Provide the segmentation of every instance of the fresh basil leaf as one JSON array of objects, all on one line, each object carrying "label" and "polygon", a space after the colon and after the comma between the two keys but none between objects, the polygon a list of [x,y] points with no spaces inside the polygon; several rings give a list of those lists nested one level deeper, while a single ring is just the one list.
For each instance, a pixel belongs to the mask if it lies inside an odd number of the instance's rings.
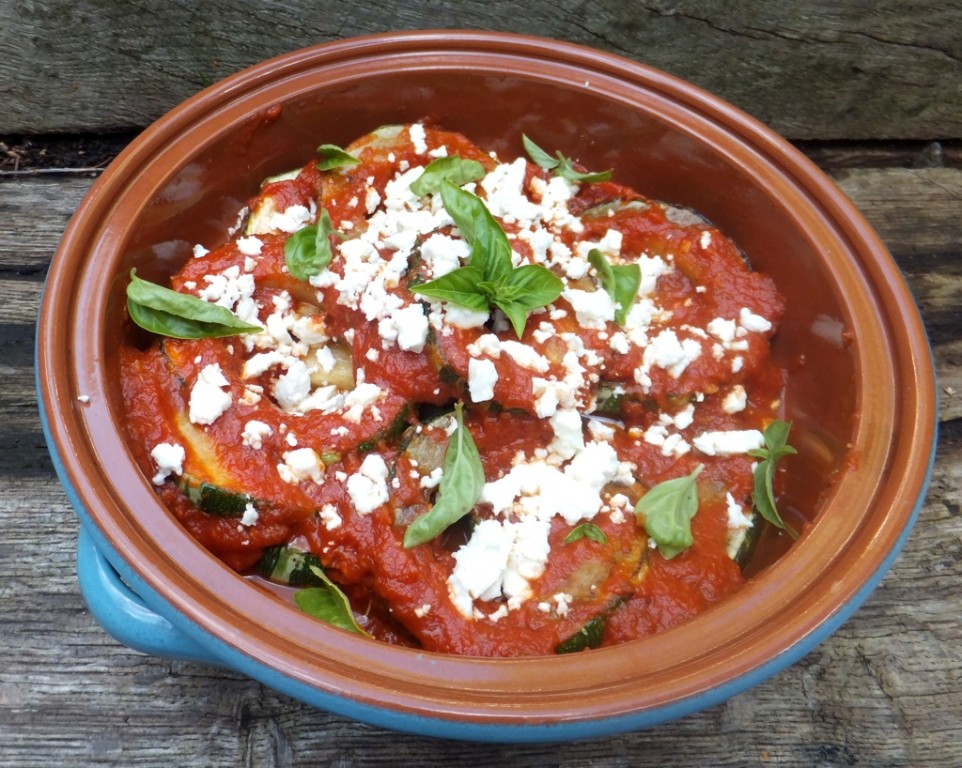
[{"label": "fresh basil leaf", "polygon": [[490,292],[492,302],[502,310],[508,318],[517,336],[521,339],[526,323],[528,311],[545,306],[558,298],[563,288],[563,284],[560,279],[543,266],[528,264],[514,269],[499,283],[493,285]]},{"label": "fresh basil leaf", "polygon": [[481,494],[485,481],[484,472],[479,453],[470,432],[464,425],[462,403],[456,403],[455,416],[457,427],[449,439],[444,458],[443,471],[435,503],[430,511],[417,517],[405,531],[404,546],[410,548],[431,540],[471,511]]},{"label": "fresh basil leaf", "polygon": [[559,153],[560,162],[556,172],[556,174],[570,181],[590,183],[606,181],[610,180],[613,172],[611,169],[599,172],[580,172],[575,170],[570,160]]},{"label": "fresh basil leaf", "polygon": [[126,292],[128,312],[132,320],[139,326],[150,332],[165,336],[182,339],[194,339],[230,336],[245,333],[262,331],[263,327],[245,323],[225,307],[144,280],[136,276],[136,270],[132,268]]},{"label": "fresh basil leaf", "polygon": [[778,461],[785,456],[796,454],[796,449],[786,443],[792,424],[779,420],[775,420],[766,427],[763,433],[765,448],[749,450],[748,454],[761,460],[756,466],[754,472],[754,490],[753,497],[754,505],[763,518],[777,527],[787,531],[794,539],[798,538],[799,533],[783,521],[777,509],[773,485],[774,476]]},{"label": "fresh basil leaf", "polygon": [[512,268],[511,247],[506,235],[481,199],[446,180],[442,180],[440,190],[443,204],[446,210],[471,248],[471,259],[470,264],[481,272],[484,280],[495,281],[505,276]]},{"label": "fresh basil leaf", "polygon": [[480,282],[481,272],[472,266],[466,266],[454,270],[428,282],[410,286],[411,292],[454,303],[475,310],[484,310],[489,308],[489,302],[486,294],[478,288]]},{"label": "fresh basil leaf", "polygon": [[602,529],[593,523],[587,522],[578,525],[569,532],[563,540],[563,544],[569,544],[585,538],[600,544],[606,544],[608,540],[606,535]]},{"label": "fresh basil leaf", "polygon": [[337,627],[365,636],[370,635],[358,625],[355,619],[348,600],[342,590],[319,568],[311,566],[310,570],[323,582],[323,586],[306,588],[295,593],[295,601],[301,611]]},{"label": "fresh basil leaf", "polygon": [[522,337],[526,324],[528,312],[527,308],[522,304],[515,301],[495,299],[494,303],[504,314],[509,321],[518,338]]},{"label": "fresh basil leaf", "polygon": [[330,263],[333,255],[330,240],[331,234],[336,234],[327,211],[323,208],[317,224],[304,227],[288,237],[284,245],[285,260],[289,273],[297,279],[306,281],[311,277],[321,273]]},{"label": "fresh basil leaf", "polygon": [[615,320],[618,325],[624,326],[629,311],[634,302],[641,283],[641,270],[639,264],[617,265],[610,264],[604,254],[599,249],[592,249],[588,255],[589,262],[598,272],[602,286],[614,302],[619,305],[615,312]]},{"label": "fresh basil leaf", "polygon": [[600,172],[580,172],[575,169],[571,160],[558,151],[552,156],[542,149],[525,135],[522,135],[522,141],[525,148],[534,163],[546,170],[552,171],[557,175],[571,181],[590,182],[608,181],[612,175],[612,169]]},{"label": "fresh basil leaf", "polygon": [[475,310],[490,309],[492,303],[505,313],[519,338],[523,335],[528,311],[549,304],[559,296],[563,287],[561,280],[541,265],[525,265],[513,269],[511,247],[506,235],[480,198],[459,188],[446,179],[441,179],[440,190],[443,204],[471,248],[470,264],[426,283],[409,286],[412,292],[450,301]]},{"label": "fresh basil leaf", "polygon": [[705,466],[699,464],[690,475],[662,482],[649,489],[638,502],[635,508],[636,515],[651,539],[655,541],[662,555],[667,559],[671,559],[692,545],[691,520],[698,511],[697,478]]},{"label": "fresh basil leaf", "polygon": [[435,159],[426,166],[422,174],[411,185],[411,191],[416,195],[421,196],[439,191],[443,181],[447,181],[459,187],[470,182],[479,180],[485,176],[484,166],[478,161],[464,159],[455,155]]},{"label": "fresh basil leaf", "polygon": [[528,137],[522,133],[522,142],[528,154],[534,163],[547,170],[553,170],[558,167],[559,161],[541,148]]},{"label": "fresh basil leaf", "polygon": [[359,159],[353,156],[337,145],[331,144],[322,144],[317,149],[317,153],[321,155],[321,159],[315,166],[320,170],[325,171],[332,170],[344,167],[352,167],[360,163]]},{"label": "fresh basil leaf", "polygon": [[540,265],[528,264],[513,269],[508,277],[508,283],[515,291],[514,299],[522,303],[529,309],[533,309],[545,306],[556,300],[560,295],[564,287],[562,280],[545,267]]}]

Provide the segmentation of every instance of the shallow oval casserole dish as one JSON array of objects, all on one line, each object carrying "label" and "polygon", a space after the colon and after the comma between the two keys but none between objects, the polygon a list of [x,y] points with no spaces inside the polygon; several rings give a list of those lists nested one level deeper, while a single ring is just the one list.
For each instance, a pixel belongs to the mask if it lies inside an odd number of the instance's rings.
[{"label": "shallow oval casserole dish", "polygon": [[[922,502],[935,449],[935,393],[931,357],[917,309],[886,248],[841,191],[791,146],[730,105],[682,81],[628,60],[569,44],[505,34],[443,31],[378,35],[304,49],[247,69],[186,101],[140,135],[99,178],[73,218],[51,267],[39,319],[37,377],[44,429],[61,480],[82,523],[79,550],[81,586],[94,614],[120,641],[153,654],[210,661],[241,672],[315,706],[377,725],[437,736],[498,741],[543,741],[587,738],[650,726],[716,704],[767,678],[802,657],[849,617],[877,585],[904,543]],[[800,538],[784,552],[760,545],[744,587],[706,612],[662,634],[572,656],[501,659],[464,658],[390,646],[322,624],[234,573],[197,543],[165,509],[128,449],[117,365],[129,271],[161,282],[181,268],[193,243],[220,241],[263,178],[302,164],[322,141],[344,145],[381,125],[415,122],[426,118],[508,158],[521,155],[520,135],[537,136],[542,147],[559,147],[589,168],[616,168],[617,180],[651,197],[702,213],[743,248],[754,268],[773,278],[788,307],[772,347],[773,360],[790,371],[783,405],[796,449],[779,503],[808,521]]]}]

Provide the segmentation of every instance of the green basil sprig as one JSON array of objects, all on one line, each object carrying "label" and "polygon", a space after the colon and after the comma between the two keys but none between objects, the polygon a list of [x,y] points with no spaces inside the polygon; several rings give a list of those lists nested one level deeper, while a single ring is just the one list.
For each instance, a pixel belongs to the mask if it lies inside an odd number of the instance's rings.
[{"label": "green basil sprig", "polygon": [[557,175],[570,181],[591,182],[609,181],[612,175],[612,169],[600,172],[580,172],[574,169],[572,161],[557,150],[554,157],[541,148],[525,135],[522,135],[522,141],[525,148],[534,163],[546,170],[552,171]]},{"label": "green basil sprig", "polygon": [[602,286],[612,300],[620,306],[615,312],[615,321],[620,326],[624,326],[629,310],[634,302],[641,283],[641,270],[639,264],[615,265],[610,264],[604,254],[599,249],[591,249],[588,255],[589,262],[598,272]]},{"label": "green basil sprig", "polygon": [[563,540],[563,544],[569,544],[585,538],[600,544],[607,544],[608,540],[607,536],[601,528],[594,524],[589,522],[579,524],[575,527],[567,534]]},{"label": "green basil sprig", "polygon": [[777,510],[773,486],[773,480],[777,462],[783,457],[797,453],[796,449],[787,444],[788,435],[792,424],[776,419],[768,425],[763,433],[765,448],[749,450],[748,455],[761,459],[754,469],[754,505],[764,519],[789,533],[794,539],[798,538],[799,533],[783,521]]},{"label": "green basil sprig", "polygon": [[655,541],[661,554],[667,559],[671,559],[692,545],[691,521],[698,509],[697,478],[705,466],[700,463],[690,475],[665,481],[654,486],[645,493],[635,507],[636,515],[651,539]]},{"label": "green basil sprig", "polygon": [[153,333],[178,339],[194,339],[231,336],[246,333],[263,331],[262,326],[245,323],[225,307],[205,301],[197,297],[172,290],[137,277],[136,269],[132,269],[126,292],[128,312],[132,320],[139,326]]},{"label": "green basil sprig", "polygon": [[340,147],[333,144],[322,144],[316,149],[317,153],[321,155],[321,160],[317,162],[316,166],[319,170],[326,171],[346,167],[352,167],[358,165],[360,160],[350,154]]},{"label": "green basil sprig", "polygon": [[411,185],[411,191],[419,196],[440,191],[442,181],[448,181],[459,187],[470,182],[479,180],[485,176],[484,166],[478,161],[464,159],[456,155],[452,155],[435,159],[426,166],[422,174]]},{"label": "green basil sprig", "polygon": [[430,511],[419,516],[410,524],[405,533],[404,546],[410,548],[431,540],[465,515],[473,508],[481,494],[485,480],[483,467],[478,450],[469,430],[464,426],[461,402],[455,405],[455,418],[457,427],[450,437],[445,453],[442,478],[439,484],[435,503]]},{"label": "green basil sprig", "polygon": [[358,625],[355,619],[348,600],[342,590],[319,568],[312,565],[310,569],[324,584],[320,586],[305,588],[295,593],[295,601],[301,611],[311,616],[343,629],[365,636],[370,635]]},{"label": "green basil sprig", "polygon": [[511,259],[511,247],[506,235],[480,198],[443,179],[440,184],[442,202],[471,248],[470,263],[431,281],[411,287],[411,291],[478,310],[490,309],[492,304],[502,310],[519,338],[523,335],[528,311],[545,306],[558,298],[563,288],[562,281],[543,266],[530,264],[514,268]]},{"label": "green basil sprig", "polygon": [[326,209],[321,209],[321,213],[317,224],[304,227],[288,237],[284,245],[285,260],[289,273],[297,279],[305,281],[323,271],[330,263],[333,255],[330,240],[331,235],[336,234]]}]

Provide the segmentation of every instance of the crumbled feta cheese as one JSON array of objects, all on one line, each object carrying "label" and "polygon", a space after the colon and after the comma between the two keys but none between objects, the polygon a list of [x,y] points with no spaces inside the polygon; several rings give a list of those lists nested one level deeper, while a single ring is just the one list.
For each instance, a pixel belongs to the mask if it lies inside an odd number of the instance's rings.
[{"label": "crumbled feta cheese", "polygon": [[653,338],[650,343],[645,349],[643,359],[647,366],[654,365],[664,369],[674,378],[678,378],[688,366],[692,362],[700,356],[701,346],[696,340],[687,338],[679,340],[674,330],[666,329]]},{"label": "crumbled feta cheese", "polygon": [[584,449],[585,445],[582,427],[582,417],[577,409],[559,409],[550,417],[549,421],[554,431],[554,438],[548,447],[549,451],[554,453],[564,460],[570,459]]},{"label": "crumbled feta cheese", "polygon": [[732,430],[730,431],[714,431],[704,432],[696,436],[692,441],[696,449],[707,455],[714,456],[726,456],[746,453],[750,450],[764,448],[764,438],[761,432],[757,430]]},{"label": "crumbled feta cheese", "polygon": [[742,530],[752,527],[753,523],[752,518],[746,515],[742,506],[734,498],[730,492],[726,494],[727,517],[729,529]]},{"label": "crumbled feta cheese", "polygon": [[771,322],[762,316],[753,313],[747,308],[741,308],[739,314],[739,325],[746,330],[752,332],[759,332],[763,333],[771,330],[772,326]]},{"label": "crumbled feta cheese", "polygon": [[254,236],[238,238],[236,242],[240,253],[246,256],[257,256],[261,254],[263,246],[263,241]]},{"label": "crumbled feta cheese", "polygon": [[515,361],[519,366],[538,373],[546,373],[549,369],[549,361],[532,347],[526,344],[519,342],[510,340],[500,341],[500,349]]},{"label": "crumbled feta cheese", "polygon": [[239,521],[241,526],[250,527],[255,526],[259,519],[259,513],[252,503],[248,502],[245,506],[242,516]]},{"label": "crumbled feta cheese", "polygon": [[389,500],[389,493],[387,485],[388,469],[383,459],[380,455],[372,453],[366,456],[358,471],[347,478],[346,486],[353,505],[359,514],[366,515],[385,503]]},{"label": "crumbled feta cheese", "polygon": [[372,383],[362,382],[344,397],[345,419],[354,423],[360,423],[364,410],[371,406],[381,398],[383,394],[381,388]]},{"label": "crumbled feta cheese", "polygon": [[275,399],[282,409],[288,412],[292,412],[298,410],[301,403],[310,393],[311,387],[310,371],[302,360],[297,359],[289,366],[285,373],[278,377],[272,388],[272,393]]},{"label": "crumbled feta cheese", "polygon": [[591,329],[603,329],[606,322],[613,321],[615,314],[615,306],[609,294],[605,290],[588,291],[577,289],[565,289],[561,295],[567,300],[574,310],[578,321],[583,327]]},{"label": "crumbled feta cheese", "polygon": [[469,391],[472,401],[476,403],[491,400],[494,395],[494,386],[498,380],[498,373],[493,362],[487,359],[470,358],[468,372],[468,383]]},{"label": "crumbled feta cheese", "polygon": [[324,466],[315,450],[309,447],[305,447],[286,452],[282,454],[283,463],[277,465],[277,469],[282,479],[286,482],[293,484],[306,480],[310,480],[319,485],[324,482]]},{"label": "crumbled feta cheese", "polygon": [[437,486],[441,481],[443,474],[443,470],[441,467],[437,467],[430,472],[430,474],[420,477],[419,486],[426,489],[431,489]]},{"label": "crumbled feta cheese", "polygon": [[337,529],[342,525],[343,521],[336,507],[332,504],[324,504],[319,511],[319,516],[326,529],[330,531]]},{"label": "crumbled feta cheese", "polygon": [[725,396],[723,400],[722,407],[725,413],[732,414],[743,411],[747,405],[747,395],[746,391],[742,385],[735,385]]},{"label": "crumbled feta cheese", "polygon": [[413,304],[397,310],[392,314],[397,326],[397,344],[403,350],[419,353],[423,350],[429,330],[428,318],[425,314],[421,304]]},{"label": "crumbled feta cheese", "polygon": [[202,370],[192,388],[189,403],[189,419],[193,424],[210,425],[215,421],[230,407],[232,400],[231,393],[222,388],[230,386],[218,363],[206,365]]},{"label": "crumbled feta cheese", "polygon": [[183,463],[186,457],[185,450],[181,445],[172,443],[159,443],[152,450],[150,454],[157,466],[157,471],[151,481],[156,485],[161,485],[169,475],[181,475],[183,471]]},{"label": "crumbled feta cheese", "polygon": [[272,435],[274,430],[266,423],[255,419],[251,419],[245,424],[242,435],[242,444],[247,447],[257,450],[263,449],[263,439]]},{"label": "crumbled feta cheese", "polygon": [[409,135],[415,150],[419,154],[425,154],[428,150],[426,142],[426,134],[424,126],[418,123],[410,125],[409,131]]}]

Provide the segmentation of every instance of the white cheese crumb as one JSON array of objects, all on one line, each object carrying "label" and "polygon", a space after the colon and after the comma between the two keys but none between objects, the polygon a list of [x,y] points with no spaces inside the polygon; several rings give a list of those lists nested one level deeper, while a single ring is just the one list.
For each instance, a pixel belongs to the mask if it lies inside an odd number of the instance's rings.
[{"label": "white cheese crumb", "polygon": [[743,411],[747,405],[747,395],[743,385],[735,385],[730,392],[726,394],[723,400],[722,407],[725,412],[729,414],[733,414]]},{"label": "white cheese crumb", "polygon": [[277,465],[277,469],[282,479],[286,482],[294,484],[304,480],[310,480],[317,484],[322,484],[324,480],[323,474],[324,466],[315,450],[309,447],[305,447],[282,453],[283,463]]},{"label": "white cheese crumb", "polygon": [[387,502],[389,498],[389,493],[387,485],[388,469],[383,459],[380,455],[372,453],[366,456],[358,471],[348,477],[346,485],[348,493],[355,508],[361,515],[366,515]]},{"label": "white cheese crumb", "polygon": [[248,502],[245,507],[243,514],[239,521],[241,526],[248,527],[253,527],[258,522],[259,514],[257,510],[252,503]]},{"label": "white cheese crumb", "polygon": [[382,390],[375,383],[360,382],[356,388],[345,396],[344,401],[345,412],[343,417],[354,423],[360,423],[364,410],[375,403],[382,395]]},{"label": "white cheese crumb", "polygon": [[343,521],[336,507],[332,504],[324,504],[319,511],[319,516],[325,527],[329,531],[335,530],[341,526]]},{"label": "white cheese crumb", "polygon": [[606,322],[614,320],[615,306],[609,294],[605,290],[587,291],[576,289],[567,289],[561,294],[571,305],[575,312],[579,324],[586,328],[599,330],[604,328]]},{"label": "white cheese crumb", "polygon": [[733,430],[731,431],[714,431],[704,432],[696,436],[692,441],[696,449],[707,455],[714,456],[726,456],[746,453],[750,450],[764,448],[764,438],[761,432],[757,430]]},{"label": "white cheese crumb", "polygon": [[428,150],[426,142],[426,132],[424,126],[418,123],[410,125],[409,134],[415,150],[418,154],[425,154]]},{"label": "white cheese crumb", "polygon": [[766,332],[771,330],[772,326],[771,322],[762,316],[753,313],[747,308],[741,308],[739,314],[739,325],[746,330],[752,332]]},{"label": "white cheese crumb", "polygon": [[392,314],[397,328],[397,345],[403,350],[419,353],[423,351],[429,329],[428,319],[420,303],[416,303],[397,310]]},{"label": "white cheese crumb", "polygon": [[746,515],[743,508],[734,498],[731,493],[727,493],[726,497],[728,528],[736,530],[743,530],[752,527],[753,523],[752,519]]},{"label": "white cheese crumb", "polygon": [[193,424],[210,425],[230,407],[232,400],[231,393],[222,388],[230,386],[219,365],[216,363],[205,366],[201,371],[191,390],[189,405],[189,419]]},{"label": "white cheese crumb", "polygon": [[250,419],[245,425],[242,435],[242,444],[247,447],[257,450],[263,449],[263,438],[267,437],[273,434],[272,428],[264,422],[254,419]]},{"label": "white cheese crumb", "polygon": [[443,468],[437,466],[430,474],[420,477],[419,484],[420,488],[431,489],[437,486],[440,482],[443,476]]},{"label": "white cheese crumb", "polygon": [[160,443],[151,450],[151,455],[157,466],[157,472],[152,479],[153,484],[161,485],[170,474],[179,475],[183,474],[183,463],[186,457],[184,448],[180,444],[166,443]]},{"label": "white cheese crumb", "polygon": [[498,373],[493,362],[487,359],[470,358],[469,362],[468,379],[469,391],[472,401],[477,403],[493,399],[494,394],[494,386],[498,380]]},{"label": "white cheese crumb", "polygon": [[262,251],[263,243],[258,237],[252,236],[239,238],[236,242],[240,253],[246,256],[256,256],[260,255]]}]

